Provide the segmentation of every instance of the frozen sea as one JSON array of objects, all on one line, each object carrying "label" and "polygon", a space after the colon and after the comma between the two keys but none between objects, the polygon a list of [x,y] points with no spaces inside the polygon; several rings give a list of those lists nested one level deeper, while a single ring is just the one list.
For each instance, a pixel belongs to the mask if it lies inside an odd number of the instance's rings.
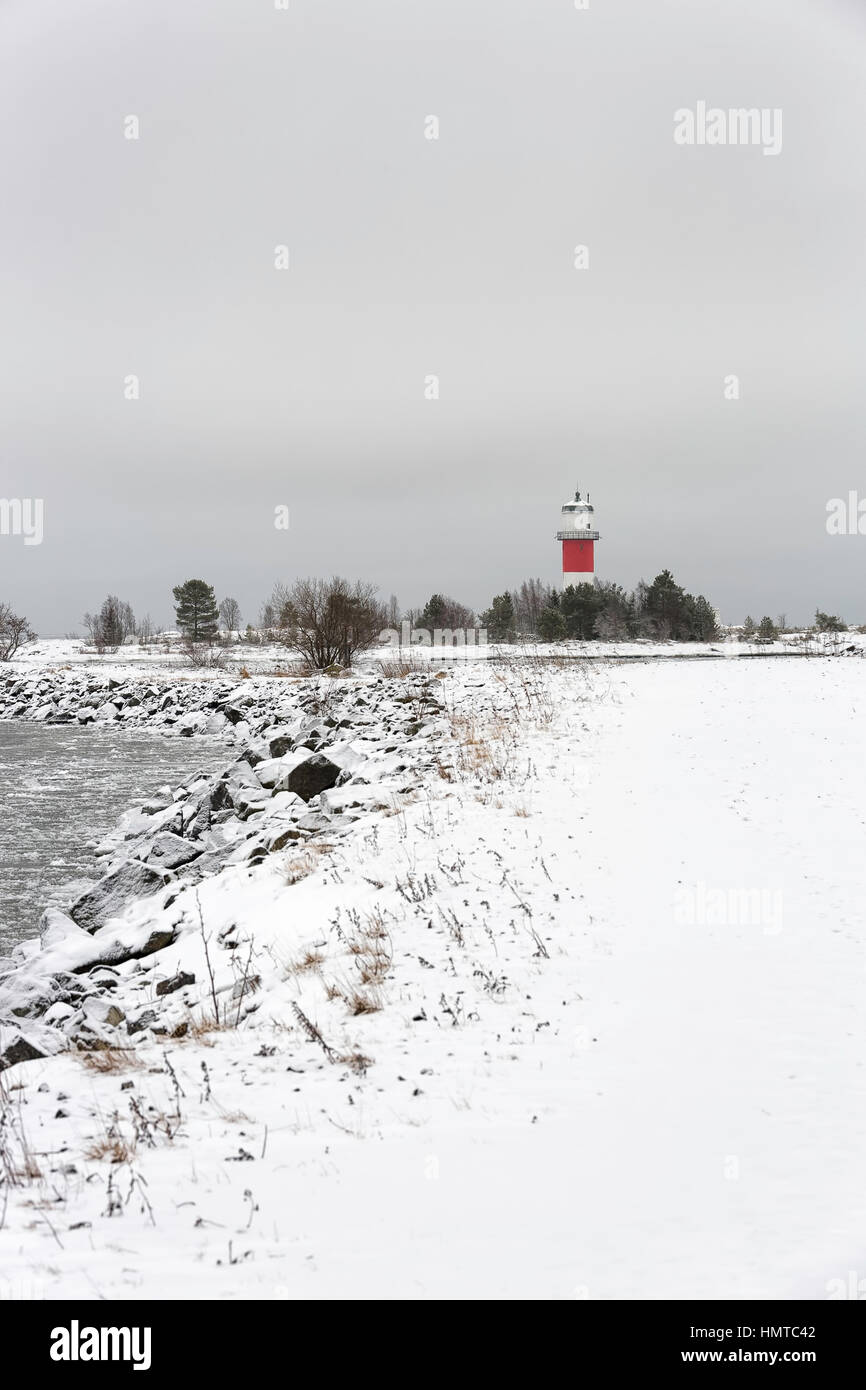
[{"label": "frozen sea", "polygon": [[49,726],[21,721],[0,721],[0,956],[18,941],[35,934],[41,911],[48,905],[63,905],[98,876],[101,870],[93,848],[112,828],[124,810],[166,784],[176,787],[197,770],[214,770],[232,760],[232,752],[215,741],[67,726]]}]

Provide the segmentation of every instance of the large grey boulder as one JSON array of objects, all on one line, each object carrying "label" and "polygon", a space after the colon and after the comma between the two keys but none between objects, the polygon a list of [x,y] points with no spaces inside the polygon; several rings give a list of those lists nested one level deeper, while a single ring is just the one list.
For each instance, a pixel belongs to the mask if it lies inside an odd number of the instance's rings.
[{"label": "large grey boulder", "polygon": [[161,832],[155,836],[145,857],[145,862],[157,868],[172,870],[195,859],[202,851],[201,846],[170,832]]},{"label": "large grey boulder", "polygon": [[212,794],[211,803],[213,812],[237,806],[240,799],[252,793],[262,793],[261,784],[249,762],[244,759],[233,765],[221,778]]},{"label": "large grey boulder", "polygon": [[208,831],[211,825],[211,794],[207,790],[198,801],[192,801],[184,810],[182,815],[184,835],[193,839],[197,839]]},{"label": "large grey boulder", "polygon": [[69,911],[70,917],[84,930],[93,933],[114,917],[118,916],[131,901],[155,894],[170,881],[170,874],[131,859],[121,865],[75,901]]},{"label": "large grey boulder", "polygon": [[[167,928],[151,930],[145,939],[138,944],[134,944],[117,939],[109,943],[100,953],[99,961],[103,964],[120,965],[130,960],[141,959],[166,948],[173,944],[177,938],[177,928],[172,926]],[[92,964],[75,968],[77,973],[92,969]]]},{"label": "large grey boulder", "polygon": [[323,754],[318,753],[298,764],[290,773],[286,781],[286,789],[295,793],[307,802],[320,793],[333,787],[336,783],[342,769]]},{"label": "large grey boulder", "polygon": [[0,1053],[0,1071],[15,1065],[44,1057],[46,1053],[36,1040],[32,1034],[16,1031],[10,1034],[6,1031]]},{"label": "large grey boulder", "polygon": [[284,761],[282,757],[275,757],[261,761],[256,767],[256,775],[262,787],[269,789],[282,788],[293,765]]}]

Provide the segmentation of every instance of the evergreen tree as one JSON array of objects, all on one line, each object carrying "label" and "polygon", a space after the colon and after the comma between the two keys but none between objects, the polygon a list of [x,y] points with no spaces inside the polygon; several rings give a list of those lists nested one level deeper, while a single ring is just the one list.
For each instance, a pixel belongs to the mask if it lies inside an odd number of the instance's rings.
[{"label": "evergreen tree", "polygon": [[756,630],[756,626],[751,616],[747,615],[743,623],[742,632],[744,639],[749,640],[755,635]]},{"label": "evergreen tree", "polygon": [[691,625],[687,599],[683,589],[676,583],[670,571],[665,568],[646,589],[645,606],[655,636],[662,639],[687,640],[691,631]]},{"label": "evergreen tree", "polygon": [[219,626],[219,611],[216,604],[213,587],[200,579],[191,579],[173,588],[177,625],[184,637],[193,642],[211,641],[216,637]]},{"label": "evergreen tree", "polygon": [[475,617],[473,611],[457,601],[440,593],[436,593],[431,596],[414,625],[432,632],[437,629],[444,630],[452,630],[468,629],[475,626]]},{"label": "evergreen tree", "polygon": [[494,597],[490,608],[481,614],[480,620],[481,626],[487,629],[488,640],[495,642],[506,642],[511,640],[514,634],[515,626],[515,615],[514,606],[511,594],[507,592]]},{"label": "evergreen tree", "polygon": [[822,612],[818,610],[815,616],[815,623],[818,631],[825,632],[840,632],[846,630],[846,625],[840,617]]},{"label": "evergreen tree", "polygon": [[761,620],[759,625],[758,632],[759,637],[764,640],[775,640],[778,634],[776,627],[771,617],[765,615]]},{"label": "evergreen tree", "polygon": [[601,606],[594,621],[593,634],[602,640],[625,640],[635,634],[635,596],[629,594],[619,585],[612,582],[597,582],[595,587]]},{"label": "evergreen tree", "polygon": [[537,624],[539,637],[546,642],[556,641],[565,638],[567,634],[566,621],[561,611],[558,601],[542,609],[539,615]]},{"label": "evergreen tree", "polygon": [[[592,640],[621,641],[636,637],[664,640],[707,642],[717,640],[719,634],[715,610],[705,596],[689,594],[677,584],[669,570],[663,570],[649,586],[642,580],[631,594],[620,585],[607,581],[597,581],[570,586],[561,591],[549,589],[538,615],[536,630],[543,640],[556,640],[565,637],[586,641]],[[498,597],[483,618],[491,630],[500,601]],[[523,630],[520,608],[515,610],[515,627]]]},{"label": "evergreen tree", "polygon": [[601,589],[590,583],[583,583],[576,586],[569,586],[562,592],[560,600],[560,611],[566,621],[566,630],[569,637],[584,640],[591,640],[595,635],[595,623],[604,606],[604,595]]}]

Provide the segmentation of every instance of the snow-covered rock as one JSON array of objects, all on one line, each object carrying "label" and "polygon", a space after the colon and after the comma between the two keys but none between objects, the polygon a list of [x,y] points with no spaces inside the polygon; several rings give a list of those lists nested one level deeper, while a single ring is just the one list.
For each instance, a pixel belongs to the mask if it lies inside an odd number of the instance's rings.
[{"label": "snow-covered rock", "polygon": [[167,873],[139,862],[130,860],[122,864],[72,903],[69,914],[76,924],[92,934],[113,918],[120,915],[129,901],[150,896],[160,891],[170,880]]}]

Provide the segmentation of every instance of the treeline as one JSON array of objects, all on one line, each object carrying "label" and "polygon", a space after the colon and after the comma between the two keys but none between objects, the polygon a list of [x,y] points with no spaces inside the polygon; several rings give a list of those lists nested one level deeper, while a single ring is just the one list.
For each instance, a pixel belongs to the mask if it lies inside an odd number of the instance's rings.
[{"label": "treeline", "polygon": [[[334,664],[350,665],[354,656],[374,645],[392,613],[391,607],[377,600],[375,586],[335,577],[329,580],[302,579],[289,586],[278,584],[263,607],[263,628],[240,630],[241,614],[238,602],[230,596],[217,603],[214,588],[202,579],[188,579],[173,589],[176,628],[180,635],[182,651],[197,665],[220,664],[211,654],[214,648],[236,641],[275,642],[295,650],[318,670]],[[115,651],[134,637],[144,646],[160,637],[149,617],[138,620],[129,604],[109,594],[96,614],[85,614],[84,625],[97,651]]]},{"label": "treeline", "polygon": [[[189,655],[205,664],[205,652],[237,642],[281,644],[300,652],[312,665],[348,664],[356,653],[376,645],[383,633],[397,633],[401,642],[451,633],[458,642],[474,629],[485,628],[488,642],[509,643],[527,639],[601,641],[649,640],[710,642],[720,637],[716,612],[705,596],[689,594],[666,568],[649,584],[642,582],[631,592],[614,583],[597,581],[560,590],[535,577],[493,598],[489,607],[478,615],[469,606],[439,591],[431,595],[423,607],[401,611],[396,595],[380,601],[375,586],[358,581],[306,579],[275,586],[259,611],[257,624],[242,625],[241,607],[232,596],[217,600],[213,586],[201,579],[188,579],[174,588],[175,626]],[[129,603],[110,593],[95,613],[85,613],[83,621],[89,639],[98,652],[115,651],[136,638],[143,647],[169,636],[146,615],[138,619]],[[0,661],[10,659],[21,646],[37,637],[26,620],[0,602]],[[776,621],[765,615],[758,624],[748,615],[736,633],[744,641],[773,641],[787,627],[784,613]],[[817,610],[811,632],[834,633],[848,630],[842,618]]]},{"label": "treeline", "polygon": [[719,635],[716,612],[704,595],[692,596],[676,583],[670,571],[664,570],[649,584],[642,582],[631,593],[615,583],[598,581],[558,590],[535,581],[524,584],[518,592],[500,594],[480,617],[491,641],[506,642],[534,635],[546,642],[569,639],[611,641],[638,639],[685,641],[714,641]]},{"label": "treeline", "polygon": [[[782,614],[775,621],[765,614],[757,625],[751,615],[747,615],[738,631],[742,640],[764,642],[776,640],[781,633],[787,631],[786,615]],[[814,624],[806,632],[837,633],[847,631],[849,626],[837,615],[828,614],[816,609]],[[862,632],[863,628],[857,630]]]},{"label": "treeline", "polygon": [[[212,642],[218,637],[221,623],[228,632],[236,630],[240,622],[240,607],[233,598],[227,598],[217,605],[213,587],[201,579],[191,579],[173,588],[177,628],[184,637],[194,642]],[[163,629],[153,621],[149,614],[137,619],[131,604],[109,593],[96,613],[85,613],[82,621],[90,641],[98,651],[115,650],[134,637],[145,647],[160,637]]]}]

